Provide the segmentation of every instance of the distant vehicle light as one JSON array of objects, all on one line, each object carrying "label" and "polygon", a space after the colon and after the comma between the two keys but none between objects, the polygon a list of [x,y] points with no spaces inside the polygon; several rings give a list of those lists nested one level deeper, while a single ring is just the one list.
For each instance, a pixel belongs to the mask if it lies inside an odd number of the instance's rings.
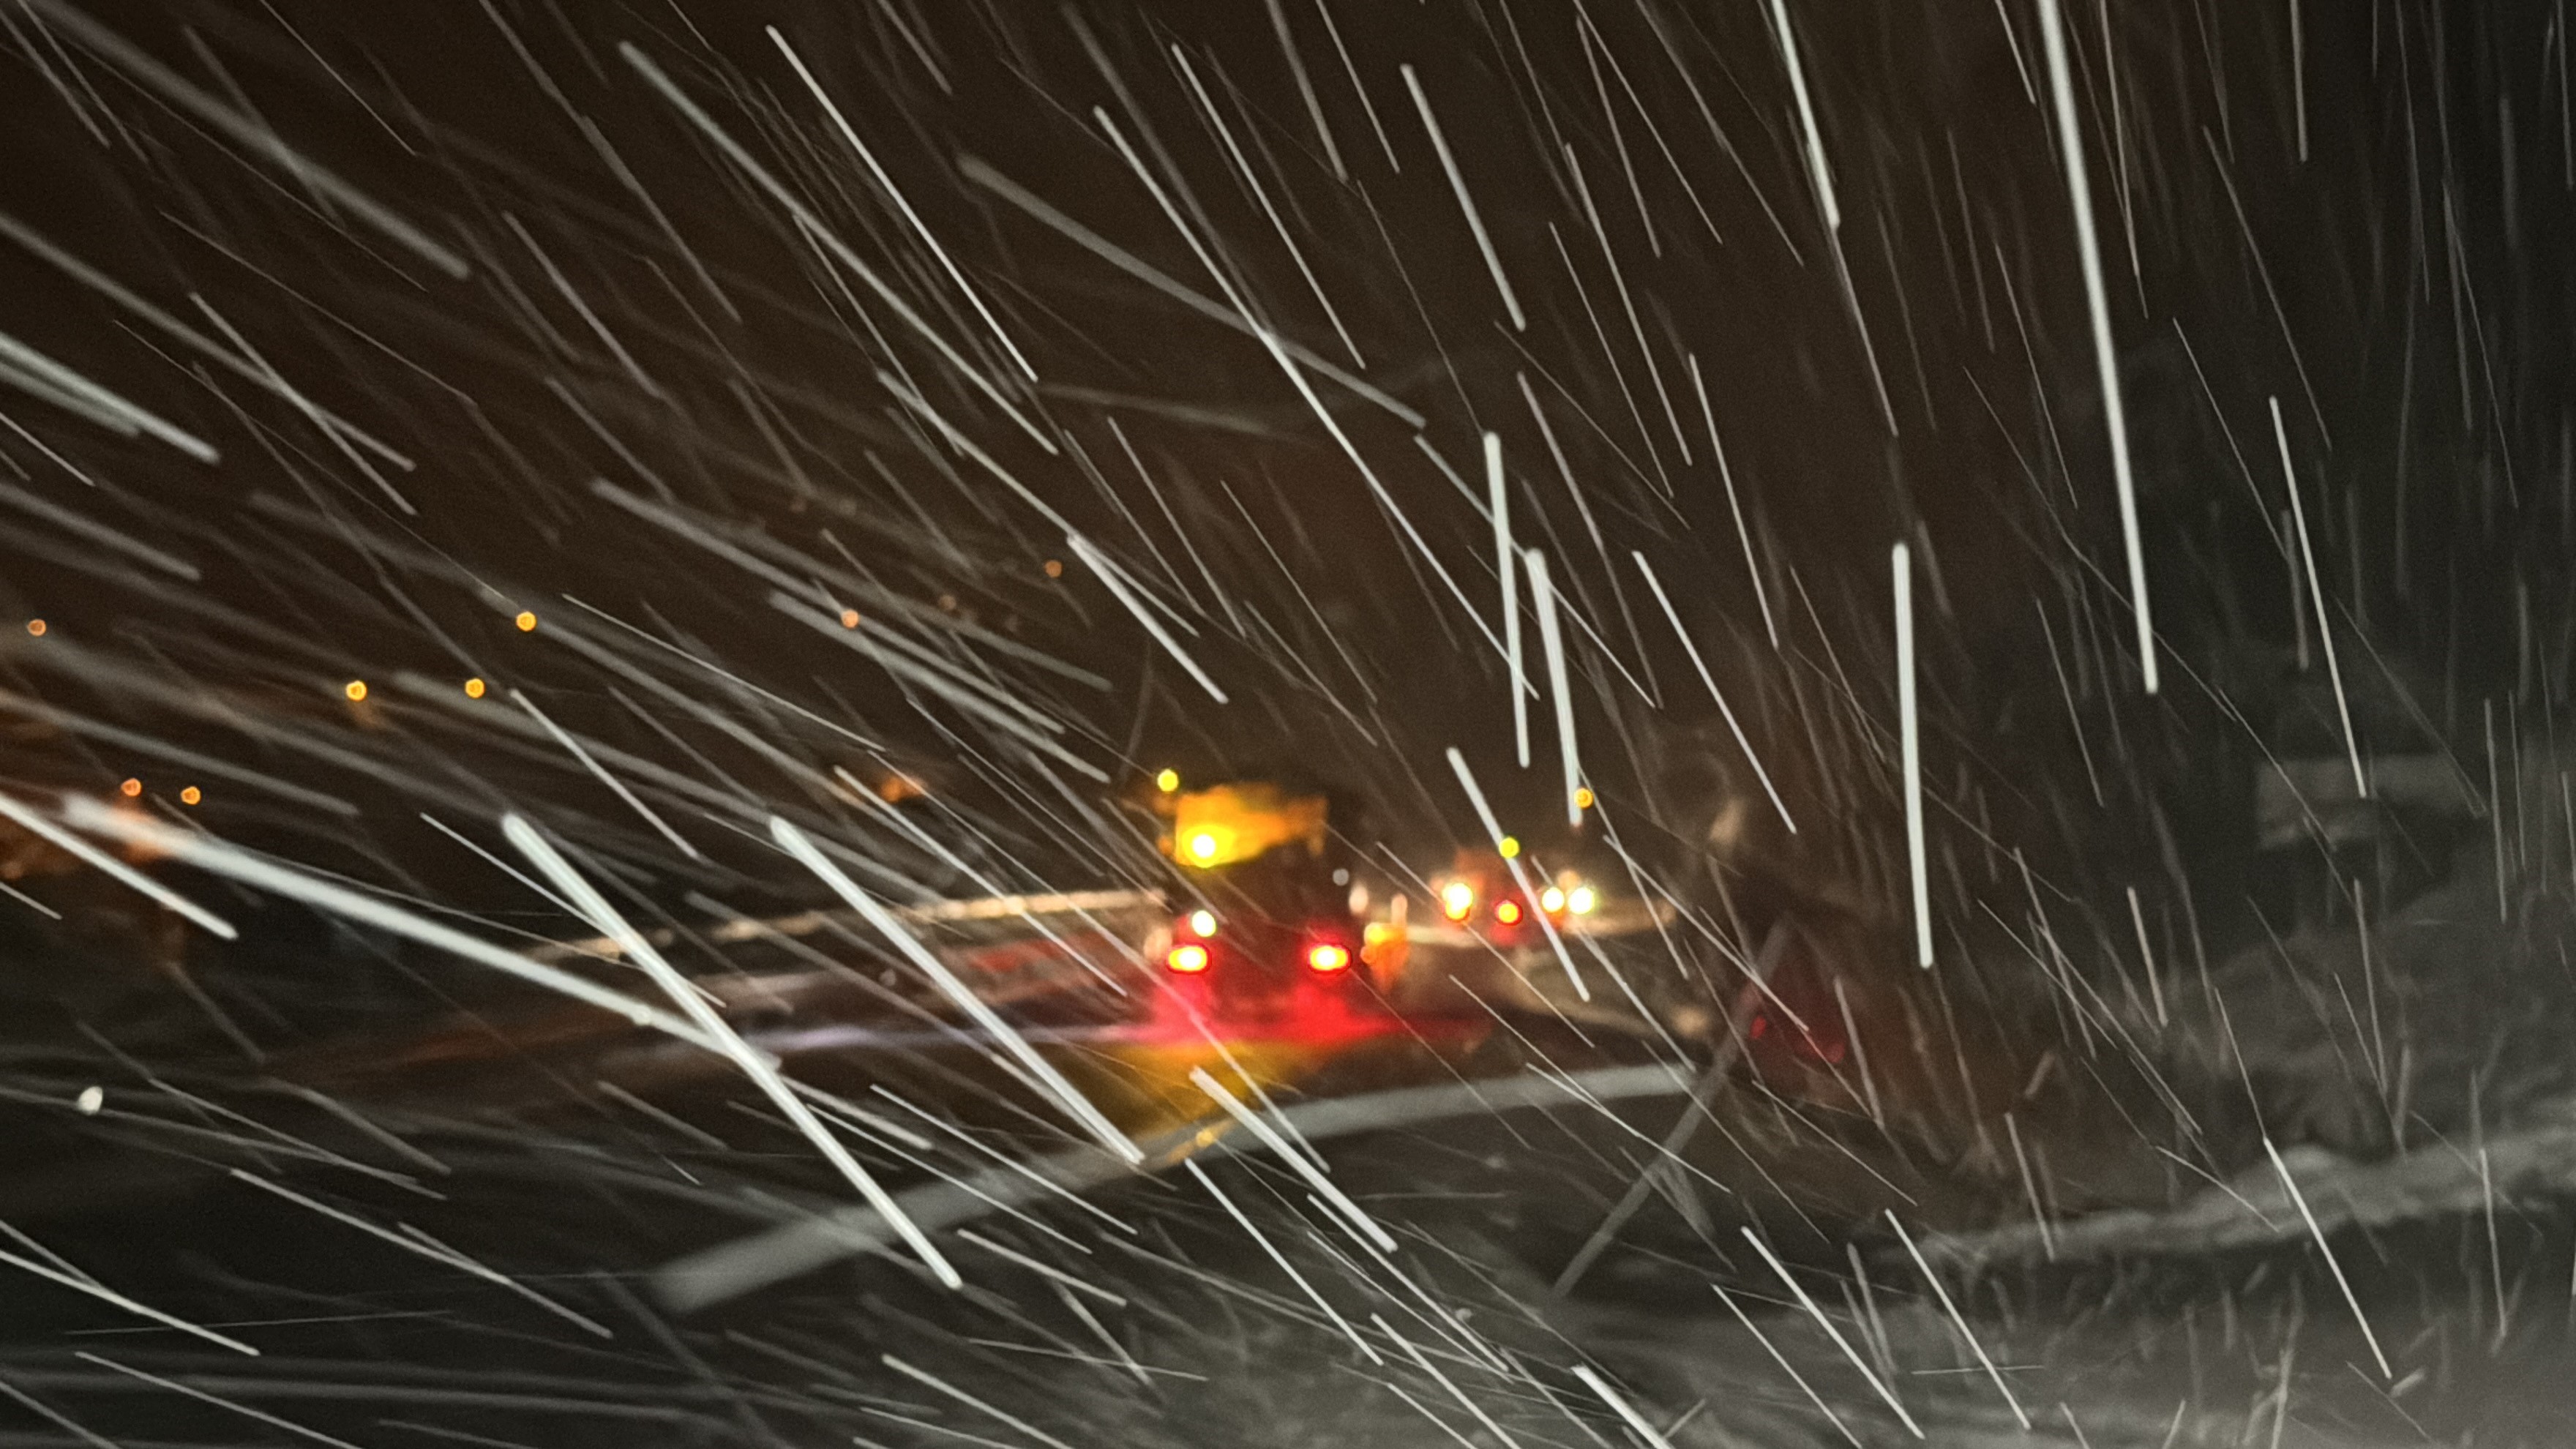
[{"label": "distant vehicle light", "polygon": [[1181,974],[1197,974],[1205,972],[1211,963],[1208,950],[1202,945],[1191,943],[1173,946],[1166,955],[1166,965],[1171,971]]},{"label": "distant vehicle light", "polygon": [[1542,891],[1539,902],[1542,909],[1551,915],[1561,914],[1567,907],[1567,896],[1563,890],[1554,886],[1548,886]]},{"label": "distant vehicle light", "polygon": [[1497,904],[1494,909],[1495,919],[1502,925],[1509,926],[1518,924],[1522,918],[1523,911],[1516,901],[1505,900]]},{"label": "distant vehicle light", "polygon": [[1188,928],[1191,933],[1203,939],[1213,937],[1217,931],[1217,921],[1212,911],[1201,909],[1192,912],[1187,919]]},{"label": "distant vehicle light", "polygon": [[1441,886],[1440,897],[1443,913],[1451,921],[1462,922],[1471,915],[1475,904],[1475,892],[1473,887],[1465,881],[1453,881]]},{"label": "distant vehicle light", "polygon": [[1577,885],[1567,895],[1567,910],[1576,915],[1588,915],[1596,909],[1599,903],[1597,892],[1590,885]]},{"label": "distant vehicle light", "polygon": [[1156,785],[1159,792],[1167,794],[1177,792],[1182,782],[1177,771],[1168,768],[1159,772],[1156,778]]},{"label": "distant vehicle light", "polygon": [[1319,974],[1331,974],[1346,970],[1351,963],[1351,954],[1346,947],[1334,942],[1319,942],[1311,945],[1306,954],[1306,963],[1309,969]]},{"label": "distant vehicle light", "polygon": [[1587,787],[1578,787],[1573,794],[1573,801],[1578,809],[1591,809],[1595,803],[1596,798],[1592,790]]},{"label": "distant vehicle light", "polygon": [[1498,852],[1504,859],[1513,859],[1518,857],[1521,851],[1521,846],[1516,836],[1505,835],[1498,841]]}]

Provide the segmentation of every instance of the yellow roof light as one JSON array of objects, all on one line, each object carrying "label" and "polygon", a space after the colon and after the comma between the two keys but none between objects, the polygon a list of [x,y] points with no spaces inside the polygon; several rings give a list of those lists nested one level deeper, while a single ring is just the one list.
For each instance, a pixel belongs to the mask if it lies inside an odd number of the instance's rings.
[{"label": "yellow roof light", "polygon": [[1167,768],[1160,771],[1155,778],[1156,787],[1160,792],[1168,794],[1177,792],[1180,787],[1181,780],[1177,770]]},{"label": "yellow roof light", "polygon": [[1521,852],[1521,845],[1516,836],[1505,835],[1498,843],[1498,852],[1504,859],[1516,859]]}]

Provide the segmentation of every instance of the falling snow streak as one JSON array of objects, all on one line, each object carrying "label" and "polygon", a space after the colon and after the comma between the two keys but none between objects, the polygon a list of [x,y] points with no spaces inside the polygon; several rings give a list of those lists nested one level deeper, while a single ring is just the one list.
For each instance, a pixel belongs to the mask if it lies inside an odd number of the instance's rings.
[{"label": "falling snow streak", "polygon": [[2564,0],[1889,6],[1347,0],[662,4],[0,1],[0,991],[0,1442],[47,1443],[1137,1445],[2237,1445],[2559,1442],[2575,1184],[2576,456],[2567,444],[2576,216]]}]

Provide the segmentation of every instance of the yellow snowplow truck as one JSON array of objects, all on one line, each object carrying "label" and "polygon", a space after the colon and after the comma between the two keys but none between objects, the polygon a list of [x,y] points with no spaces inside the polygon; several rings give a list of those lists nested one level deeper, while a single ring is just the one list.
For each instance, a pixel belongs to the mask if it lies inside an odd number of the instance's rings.
[{"label": "yellow snowplow truck", "polygon": [[1184,791],[1168,770],[1159,778],[1155,812],[1163,820],[1160,848],[1179,868],[1184,898],[1162,946],[1162,963],[1175,975],[1204,977],[1229,992],[1270,990],[1294,982],[1346,982],[1367,971],[1383,981],[1400,964],[1401,934],[1366,929],[1373,903],[1332,826],[1333,803],[1326,791],[1297,791],[1274,781],[1240,780]]}]

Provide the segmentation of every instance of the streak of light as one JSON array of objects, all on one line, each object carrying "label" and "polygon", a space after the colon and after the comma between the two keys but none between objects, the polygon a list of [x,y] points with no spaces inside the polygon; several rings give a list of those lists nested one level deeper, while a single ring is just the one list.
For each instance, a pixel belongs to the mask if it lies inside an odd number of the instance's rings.
[{"label": "streak of light", "polygon": [[[237,939],[237,930],[227,921],[66,831],[13,797],[0,792],[0,815],[97,869],[114,880],[190,920],[223,940]],[[114,815],[112,808],[81,796],[75,799],[105,814]]]},{"label": "streak of light", "polygon": [[935,329],[802,202],[632,42],[621,42],[618,49],[630,66],[753,181],[761,187],[835,258],[868,285],[872,292],[1049,455],[1059,452],[1056,445],[1023,414],[991,381]]},{"label": "streak of light", "polygon": [[[977,158],[969,156],[960,160],[959,173],[1121,270],[1199,314],[1247,336],[1260,337],[1264,331],[1259,324],[1196,291],[1094,232]],[[1295,341],[1278,338],[1278,346],[1339,385],[1418,429],[1426,422],[1424,415]]]},{"label": "streak of light", "polygon": [[[1306,111],[1322,145],[1336,181],[1348,182],[1348,172],[1342,155],[1326,119],[1310,77],[1295,44],[1280,0],[1267,0],[1267,7],[1274,29]],[[1180,56],[1179,46],[1173,46],[1176,59]]]},{"label": "streak of light", "polygon": [[1563,638],[1545,555],[1538,549],[1527,549],[1523,554],[1530,585],[1533,606],[1539,622],[1543,653],[1546,660],[1556,716],[1564,783],[1567,824],[1580,825],[1582,808],[1576,797],[1582,786],[1572,698]]},{"label": "streak of light", "polygon": [[1132,1165],[1144,1161],[1144,1154],[1017,1032],[960,981],[899,922],[820,851],[806,834],[782,817],[772,816],[768,825],[773,840],[851,906],[931,980],[944,996],[1024,1067],[1076,1122],[1119,1159]]},{"label": "streak of light", "polygon": [[77,1351],[75,1357],[167,1390],[241,1415],[309,1440],[330,1446],[334,1449],[360,1449],[346,1441],[230,1399],[84,1351]]},{"label": "streak of light", "polygon": [[741,1039],[699,993],[571,864],[522,817],[514,813],[503,817],[503,834],[593,926],[616,939],[630,961],[642,969],[684,1011],[700,1033],[736,1064],[843,1177],[889,1222],[944,1285],[955,1290],[963,1281],[939,1250],[780,1077],[774,1064]]},{"label": "streak of light", "polygon": [[615,1336],[608,1327],[451,1248],[408,1235],[409,1224],[402,1225],[406,1232],[393,1231],[242,1169],[233,1168],[230,1175],[237,1180],[259,1188],[416,1255],[453,1267],[514,1293],[604,1340]]},{"label": "streak of light", "polygon": [[[1336,333],[1357,366],[1365,369],[1365,360],[1278,211],[1199,78],[1182,47],[1174,43],[1169,50],[1242,179],[1267,217]],[[1286,45],[1285,21],[1277,0],[1270,0],[1271,12]],[[1298,73],[1301,85],[1305,77],[1301,66]],[[1335,155],[1336,171],[1340,163]]]},{"label": "streak of light", "polygon": [[1367,486],[1378,505],[1387,512],[1454,597],[1469,620],[1499,653],[1503,647],[1452,575],[1316,393],[1281,338],[1258,319],[1196,234],[1188,227],[1165,191],[1104,111],[1095,106],[1093,114],[1162,211],[1227,296],[1244,327],[1259,340]]},{"label": "streak of light", "polygon": [[1891,1408],[1916,1439],[1925,1439],[1924,1432],[1889,1386],[1859,1355],[1788,1269],[1749,1225],[1740,1232],[1847,1359],[1870,1385],[1877,1396]]},{"label": "streak of light", "polygon": [[2038,0],[2063,162],[2066,170],[2093,333],[2096,367],[2104,400],[2106,429],[2111,450],[2144,691],[2151,696],[2159,691],[2160,680],[2129,447],[2125,407],[2100,257],[2089,177],[2070,76],[2058,0]]},{"label": "streak of light", "polygon": [[2358,797],[2367,800],[2370,792],[2358,749],[2357,738],[2341,673],[2296,475],[2277,396],[2271,396],[2268,401],[2292,509],[2308,596],[2315,612],[2319,639],[2323,648]]},{"label": "streak of light", "polygon": [[[1447,758],[1487,832],[1494,849],[1503,860],[1521,898],[1531,898],[1535,893],[1518,857],[1518,850],[1505,850],[1506,837],[1461,752],[1453,745],[1447,751]],[[1589,1003],[1590,993],[1553,923],[1542,911],[1536,918],[1580,1000]]]},{"label": "streak of light", "polygon": [[608,771],[573,737],[542,712],[524,692],[513,688],[510,692],[513,699],[590,772],[691,860],[703,861],[705,857],[615,776]]},{"label": "streak of light", "polygon": [[1509,313],[1515,331],[1526,331],[1526,318],[1507,277],[1490,236],[1470,194],[1422,86],[1410,62],[1400,66],[1400,72],[1422,118],[1453,191],[1465,215],[1481,255]]},{"label": "streak of light", "polygon": [[2283,1186],[2293,1202],[2327,1264],[2374,1357],[2384,1379],[2394,1380],[2395,1375],[2343,1269],[2295,1179],[2286,1166],[2267,1133],[2264,1137],[2265,1150]]},{"label": "streak of light", "polygon": [[1674,606],[1642,551],[1632,550],[1632,557],[1685,649],[1699,676],[1717,704],[1735,740],[1754,769],[1768,797],[1789,831],[1795,835],[1797,827],[1769,774],[1756,754],[1737,717],[1713,679],[1695,643],[1685,629]]},{"label": "streak of light", "polygon": [[209,466],[221,460],[216,448],[5,333],[0,333],[0,375],[14,382],[33,383],[22,390],[87,414],[115,431],[137,431],[163,442]]},{"label": "streak of light", "polygon": [[1764,1335],[1722,1285],[1711,1283],[1711,1287],[1739,1322],[1825,1418],[1856,1449],[1866,1449],[1843,1421],[1781,1352],[1768,1336]]},{"label": "streak of light", "polygon": [[24,0],[25,4],[94,53],[245,148],[264,157],[305,186],[326,194],[390,239],[458,281],[470,276],[465,260],[418,229],[412,223],[286,143],[264,124],[245,118],[64,0]]},{"label": "streak of light", "polygon": [[1365,1211],[1327,1178],[1312,1157],[1292,1146],[1281,1134],[1202,1067],[1193,1067],[1189,1081],[1287,1163],[1361,1237],[1375,1244],[1381,1252],[1391,1253],[1397,1250],[1396,1240]]},{"label": "streak of light", "polygon": [[1500,435],[1489,430],[1482,435],[1507,659],[1510,674],[1517,762],[1524,770],[1531,764],[1527,698],[1530,688],[1526,679],[1516,573],[1518,551],[1514,545],[1510,527],[1508,493]]},{"label": "streak of light", "polygon": [[1589,1365],[1577,1363],[1571,1371],[1625,1422],[1635,1432],[1656,1449],[1674,1449],[1669,1441],[1650,1424],[1635,1408]]},{"label": "streak of light", "polygon": [[1219,705],[1229,703],[1227,694],[1147,609],[1122,577],[1123,571],[1079,533],[1067,534],[1068,545],[1080,556],[1116,599]]},{"label": "streak of light", "polygon": [[970,1229],[960,1228],[955,1235],[961,1240],[983,1249],[1063,1286],[1098,1298],[1114,1307],[1126,1307],[1128,1302],[1124,1297],[1064,1272]]},{"label": "streak of light", "polygon": [[2025,1430],[2031,1426],[2029,1418],[1981,1343],[1976,1337],[1947,1291],[1946,1287],[1925,1260],[1915,1242],[1891,1209],[1886,1214],[1891,1227],[1924,1277],[1953,1327],[1974,1353],[1987,1376]]},{"label": "streak of light", "polygon": [[1901,541],[1893,546],[1891,555],[1896,624],[1896,665],[1898,677],[1904,804],[1918,966],[1927,969],[1934,964],[1934,945],[1929,894],[1927,852],[1923,808],[1910,557],[1909,547]]},{"label": "streak of light", "polygon": [[101,1284],[82,1273],[58,1268],[0,1249],[0,1261],[58,1285],[86,1295],[137,1316],[156,1322],[247,1356],[258,1357],[261,1351],[249,1344],[153,1308]]},{"label": "streak of light", "polygon": [[1776,36],[1782,46],[1785,65],[1792,82],[1811,176],[1828,230],[1838,232],[1841,225],[1841,214],[1823,144],[1784,0],[1771,0],[1769,6]]},{"label": "streak of light", "polygon": [[1342,1332],[1370,1363],[1382,1365],[1385,1361],[1356,1331],[1343,1315],[1326,1300],[1273,1243],[1214,1182],[1193,1158],[1184,1161],[1183,1166],[1287,1275],[1298,1287]]},{"label": "streak of light", "polygon": [[1506,1431],[1410,1340],[1397,1330],[1380,1313],[1372,1312],[1370,1316],[1379,1329],[1405,1351],[1417,1366],[1437,1382],[1490,1433],[1508,1449],[1520,1449],[1520,1442]]},{"label": "streak of light", "polygon": [[870,173],[890,197],[1029,382],[1038,381],[1040,377],[990,311],[949,254],[856,133],[838,106],[834,103],[778,28],[774,24],[764,29],[832,119],[839,130],[866,165]]}]

